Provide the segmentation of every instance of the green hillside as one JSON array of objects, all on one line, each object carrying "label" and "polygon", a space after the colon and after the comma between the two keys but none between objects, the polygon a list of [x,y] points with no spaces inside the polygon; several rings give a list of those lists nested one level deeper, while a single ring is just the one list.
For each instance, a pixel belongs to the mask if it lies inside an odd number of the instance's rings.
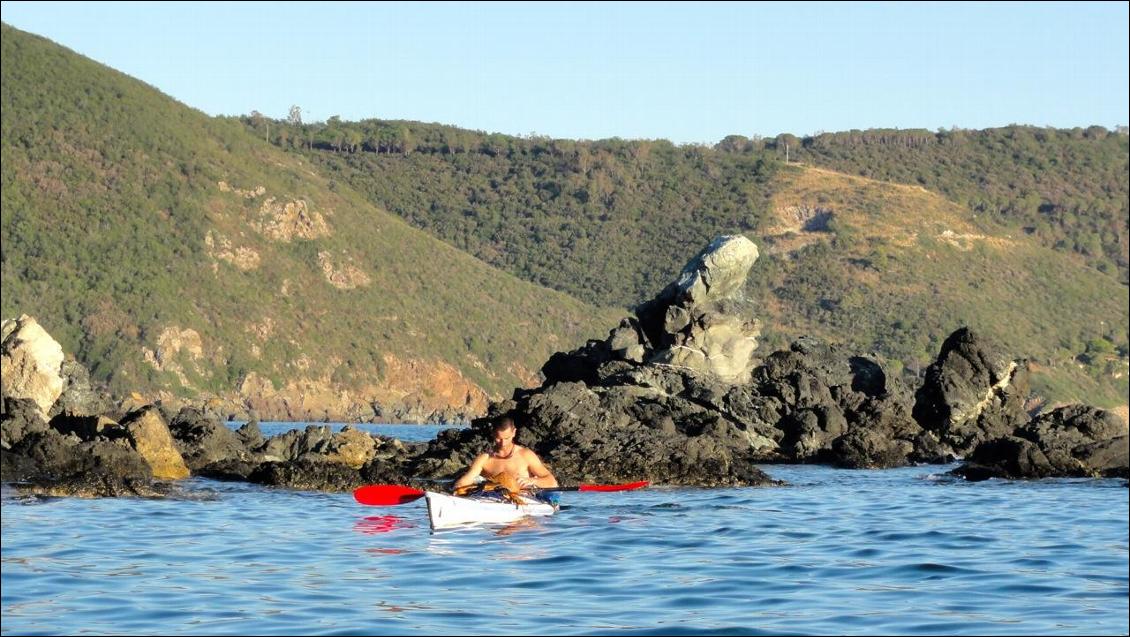
[{"label": "green hillside", "polygon": [[1027,234],[1044,246],[1085,257],[1086,263],[1127,283],[1130,258],[1130,149],[1126,128],[1111,132],[1099,126],[1066,130],[1025,126],[1013,126],[978,131],[956,129],[933,132],[922,130],[875,130],[826,133],[798,140],[781,137],[757,145],[736,143],[732,137],[723,147],[741,153],[772,151],[780,155],[787,142],[793,160],[875,179],[922,186],[945,196],[974,214],[982,228]]},{"label": "green hillside", "polygon": [[[664,141],[580,141],[506,137],[417,122],[275,122],[249,117],[243,124],[276,145],[299,154],[368,196],[369,200],[494,265],[595,304],[631,306],[654,295],[709,238],[722,233],[744,232],[765,249],[748,291],[766,309],[768,348],[806,332],[876,352],[917,373],[932,359],[946,334],[965,324],[998,338],[1019,356],[1031,356],[1039,368],[1035,385],[1050,400],[1086,400],[1107,405],[1126,403],[1127,302],[1125,268],[1128,153],[1125,134],[1097,129],[1077,132],[1024,128],[969,133],[965,142],[897,143],[883,164],[870,145],[837,147],[836,173],[796,164],[796,156],[832,163],[812,149],[832,142],[781,138],[755,141],[733,136],[713,148],[674,145]],[[842,172],[866,172],[874,178],[855,180]],[[791,144],[790,163],[785,165],[784,144]]]},{"label": "green hillside", "polygon": [[381,206],[463,250],[527,280],[558,289],[593,304],[630,307],[653,296],[675,277],[683,264],[717,234],[749,232],[753,237],[771,194],[770,181],[781,164],[770,157],[718,153],[704,147],[678,147],[666,141],[627,141],[615,139],[592,142],[488,135],[441,125],[373,120],[355,123],[337,121],[297,126],[251,117],[243,119],[249,128],[278,145],[297,152]]},{"label": "green hillside", "polygon": [[296,393],[352,391],[359,400],[394,405],[399,401],[457,405],[470,394],[444,396],[462,383],[498,397],[535,380],[537,369],[550,353],[601,335],[621,312],[601,310],[497,270],[379,209],[336,177],[264,142],[236,121],[209,118],[128,77],[42,39],[4,25],[2,36],[2,316],[32,315],[117,392],[161,390],[183,396],[230,392],[251,378],[279,390],[291,385]]},{"label": "green hillside", "polygon": [[117,391],[163,391],[184,395],[280,393],[315,410],[347,391],[353,404],[460,406],[530,383],[548,354],[602,334],[629,307],[656,294],[714,235],[743,232],[763,249],[747,291],[763,307],[766,351],[804,332],[879,354],[914,375],[930,361],[948,332],[967,324],[1035,361],[1037,389],[1049,400],[1125,404],[1127,392],[1127,218],[1130,156],[1124,130],[1053,130],[1019,126],[985,131],[870,131],[752,140],[732,135],[713,148],[647,141],[520,138],[408,121],[302,122],[298,110],[290,120],[207,117],[138,82],[43,40],[3,27],[2,233],[3,316],[31,313]]},{"label": "green hillside", "polygon": [[[1127,402],[1126,327],[1130,318],[1126,288],[1110,277],[1087,266],[1083,257],[1057,252],[1022,234],[985,232],[963,207],[921,187],[887,183],[811,167],[790,167],[780,177],[772,205],[776,217],[763,233],[771,259],[766,273],[769,287],[760,293],[779,330],[775,337],[787,339],[803,333],[822,333],[864,351],[875,351],[896,360],[917,375],[937,354],[941,341],[956,328],[966,324],[1004,344],[1014,355],[1030,357],[1034,365],[1033,387],[1054,403],[1084,401],[1113,406]],[[795,215],[800,211],[826,211],[830,218],[823,228],[806,230]]]}]

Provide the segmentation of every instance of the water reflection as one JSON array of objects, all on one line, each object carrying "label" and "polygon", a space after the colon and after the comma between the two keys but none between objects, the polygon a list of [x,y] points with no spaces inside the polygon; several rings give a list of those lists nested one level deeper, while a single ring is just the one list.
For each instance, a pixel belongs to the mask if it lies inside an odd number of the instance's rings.
[{"label": "water reflection", "polygon": [[534,530],[539,530],[543,528],[540,519],[535,517],[527,517],[505,525],[495,530],[495,535],[500,536],[509,536],[518,533]]},{"label": "water reflection", "polygon": [[369,535],[376,535],[388,533],[397,529],[415,528],[416,524],[397,515],[390,514],[386,515],[368,516],[357,521],[354,525],[354,531]]}]

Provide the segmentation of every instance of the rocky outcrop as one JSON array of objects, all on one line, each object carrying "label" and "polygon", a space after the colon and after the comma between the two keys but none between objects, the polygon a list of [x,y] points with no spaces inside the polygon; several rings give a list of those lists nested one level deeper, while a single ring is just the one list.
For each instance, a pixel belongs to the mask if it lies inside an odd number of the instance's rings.
[{"label": "rocky outcrop", "polygon": [[[788,350],[770,354],[759,367],[752,356],[760,325],[741,293],[758,250],[744,237],[720,237],[687,264],[677,280],[612,330],[605,341],[591,341],[574,352],[554,354],[542,369],[546,380],[540,389],[516,392],[514,398],[491,406],[491,415],[512,414],[521,422],[520,439],[540,454],[555,470],[585,480],[602,482],[647,479],[657,482],[706,486],[772,483],[755,465],[766,462],[828,462],[850,467],[884,467],[947,457],[948,450],[911,418],[909,394],[875,359],[852,355],[812,339],[800,339]],[[454,473],[474,456],[470,449],[482,446],[489,431],[486,418],[456,439],[438,440],[420,467],[436,474]]]},{"label": "rocky outcrop", "polygon": [[260,254],[252,248],[244,246],[237,246],[229,239],[220,233],[209,230],[204,240],[208,256],[213,259],[214,271],[218,271],[218,264],[214,260],[224,260],[244,272],[254,270],[259,267],[261,259]]},{"label": "rocky outcrop", "polygon": [[130,445],[124,429],[111,421],[86,417],[56,416],[49,425],[40,417],[37,405],[32,400],[14,401],[6,399],[4,412],[0,417],[0,429],[4,435],[3,447],[0,451],[0,477],[3,481],[20,483],[23,490],[50,495],[73,495],[89,497],[129,495],[160,495],[165,489],[153,483],[153,472],[145,458]]},{"label": "rocky outcrop", "polygon": [[[738,427],[717,413],[683,400],[640,400],[630,389],[622,387],[589,387],[581,383],[559,383],[519,399],[494,405],[491,418],[504,413],[521,413],[518,442],[535,450],[563,482],[620,482],[646,479],[659,483],[707,486],[772,484],[772,480],[756,467],[748,444]],[[420,474],[452,477],[464,469],[476,454],[489,447],[491,417],[475,421],[472,427],[437,438],[414,466]]]},{"label": "rocky outcrop", "polygon": [[56,416],[50,423],[43,421],[33,400],[8,399],[0,423],[3,434],[2,479],[6,482],[19,482],[21,490],[40,494],[89,496],[162,495],[170,491],[166,482],[194,474],[220,479],[243,480],[285,487],[337,491],[348,490],[374,480],[406,483],[414,478],[410,461],[424,450],[423,444],[407,445],[391,438],[375,436],[347,426],[335,434],[328,426],[309,426],[303,431],[292,431],[265,439],[254,422],[233,431],[211,414],[189,407],[173,416],[171,428],[167,426],[158,406],[147,406],[130,413],[119,423],[105,417]]},{"label": "rocky outcrop", "polygon": [[[180,410],[170,421],[170,430],[178,449],[190,470],[195,471],[216,463],[234,460],[249,460],[247,440],[252,431],[249,427],[243,437],[226,426],[215,415],[211,415],[198,408],[188,407]],[[255,426],[254,433],[259,430]],[[262,438],[260,433],[258,440]]]},{"label": "rocky outcrop", "polygon": [[5,319],[0,327],[0,387],[3,397],[30,399],[36,404],[42,417],[46,419],[52,407],[63,391],[65,382],[62,372],[64,357],[61,345],[52,338],[33,317],[22,315],[16,319]]},{"label": "rocky outcrop", "polygon": [[346,258],[345,263],[336,263],[332,254],[327,251],[319,251],[318,256],[319,263],[326,281],[336,288],[346,290],[367,286],[371,283],[370,276],[353,264],[352,259]]},{"label": "rocky outcrop", "polygon": [[957,454],[965,455],[983,442],[1007,435],[1029,420],[1023,405],[1029,394],[1027,361],[1013,361],[996,345],[967,328],[962,328],[950,335],[943,344],[937,361],[927,368],[924,384],[917,392],[913,415],[918,423],[954,449]]},{"label": "rocky outcrop", "polygon": [[748,382],[760,331],[760,323],[753,315],[754,307],[742,294],[747,277],[759,253],[753,242],[742,236],[723,236],[716,239],[684,267],[678,279],[665,288],[657,298],[637,308],[638,324],[622,325],[610,335],[609,348],[621,360],[671,365],[712,376],[723,382],[741,383]]},{"label": "rocky outcrop", "polygon": [[71,357],[67,357],[62,364],[60,372],[63,379],[63,388],[62,393],[51,408],[49,415],[53,417],[60,414],[65,414],[75,416],[94,416],[111,413],[114,409],[113,401],[108,393],[94,388],[91,383],[89,373],[85,367]]},{"label": "rocky outcrop", "polygon": [[157,409],[152,406],[128,414],[119,425],[125,430],[132,447],[141,455],[150,466],[154,478],[164,480],[174,480],[188,477],[190,472],[177,448],[167,425]]},{"label": "rocky outcrop", "polygon": [[159,496],[167,493],[167,486],[153,482],[152,470],[144,458],[129,445],[102,438],[86,441],[50,430],[28,435],[9,450],[2,450],[0,460],[4,482],[19,482],[22,491],[57,496],[101,497],[130,495],[141,496]]},{"label": "rocky outcrop", "polygon": [[749,416],[777,430],[777,460],[824,462],[852,468],[871,468],[900,466],[913,462],[943,460],[947,452],[910,417],[909,391],[875,359],[851,355],[837,347],[809,338],[802,338],[792,344],[789,350],[776,352],[767,357],[764,364],[755,371],[749,401],[754,412]]},{"label": "rocky outcrop", "polygon": [[993,477],[1004,478],[1081,477],[1128,477],[1130,446],[1125,423],[1111,412],[1083,405],[1064,406],[1041,415],[1008,435],[978,444],[967,462],[953,472],[972,480],[981,480]]},{"label": "rocky outcrop", "polygon": [[279,242],[288,243],[295,239],[313,239],[331,234],[330,227],[321,213],[309,209],[306,201],[300,200],[281,202],[270,196],[261,204],[257,217],[251,221],[251,227],[268,238]]},{"label": "rocky outcrop", "polygon": [[656,298],[637,307],[637,318],[625,318],[604,341],[593,341],[575,352],[554,354],[542,369],[547,383],[557,381],[582,381],[592,384],[597,381],[596,370],[603,362],[616,361],[670,366],[732,384],[747,382],[754,362],[752,355],[757,346],[761,323],[753,316],[754,306],[743,297],[742,290],[750,270],[758,257],[757,247],[743,236],[721,236],[687,263],[676,281],[667,286]]},{"label": "rocky outcrop", "polygon": [[[519,420],[519,442],[537,451],[564,484],[625,482],[646,479],[655,483],[704,486],[778,484],[756,465],[777,462],[820,462],[846,467],[892,467],[914,462],[947,462],[964,453],[971,458],[957,473],[966,477],[1127,476],[1126,425],[1105,411],[1079,406],[1062,408],[1029,422],[1023,407],[1027,394],[1027,367],[964,327],[949,336],[914,396],[876,357],[855,354],[809,337],[757,361],[753,356],[761,326],[741,292],[758,252],[744,237],[720,237],[687,264],[677,280],[610,331],[607,338],[551,357],[541,369],[545,380],[539,388],[516,390],[512,398],[495,403],[467,429],[447,430],[429,443],[407,444],[347,427],[339,431],[316,424],[266,439],[254,420],[233,432],[219,417],[232,406],[217,399],[209,409],[176,407],[172,401],[152,407],[134,395],[132,411],[119,421],[106,416],[82,366],[63,361],[61,348],[26,317],[4,323],[5,391],[0,426],[3,479],[41,493],[94,495],[161,494],[167,482],[190,474],[296,488],[340,491],[371,483],[423,481],[457,477],[490,443],[493,420],[506,414]],[[451,366],[385,358],[384,385],[351,395],[327,389],[328,377],[274,391],[272,382],[248,374],[241,408],[252,414],[279,412],[294,420],[327,419],[365,395],[363,407],[350,420],[406,419],[411,412],[385,404],[440,406],[426,413],[465,416],[486,399]],[[152,360],[164,370],[200,357],[202,345],[196,332],[171,328],[160,336]],[[252,333],[268,339],[273,328],[266,322]]]}]

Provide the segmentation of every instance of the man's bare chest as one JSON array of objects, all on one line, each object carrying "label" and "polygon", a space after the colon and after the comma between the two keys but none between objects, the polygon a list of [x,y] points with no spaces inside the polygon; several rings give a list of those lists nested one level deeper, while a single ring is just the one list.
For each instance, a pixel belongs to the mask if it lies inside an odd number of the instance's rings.
[{"label": "man's bare chest", "polygon": [[484,466],[484,473],[494,476],[503,473],[508,473],[516,477],[529,477],[528,463],[515,452],[508,458],[500,458],[492,457],[488,459]]}]

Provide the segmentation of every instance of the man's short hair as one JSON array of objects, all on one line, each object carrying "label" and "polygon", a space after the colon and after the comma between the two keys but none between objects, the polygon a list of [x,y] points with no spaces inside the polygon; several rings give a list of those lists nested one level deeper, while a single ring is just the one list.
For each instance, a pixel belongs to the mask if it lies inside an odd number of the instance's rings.
[{"label": "man's short hair", "polygon": [[516,424],[513,418],[509,416],[505,416],[494,422],[492,429],[493,432],[499,432],[511,429],[516,429]]}]

